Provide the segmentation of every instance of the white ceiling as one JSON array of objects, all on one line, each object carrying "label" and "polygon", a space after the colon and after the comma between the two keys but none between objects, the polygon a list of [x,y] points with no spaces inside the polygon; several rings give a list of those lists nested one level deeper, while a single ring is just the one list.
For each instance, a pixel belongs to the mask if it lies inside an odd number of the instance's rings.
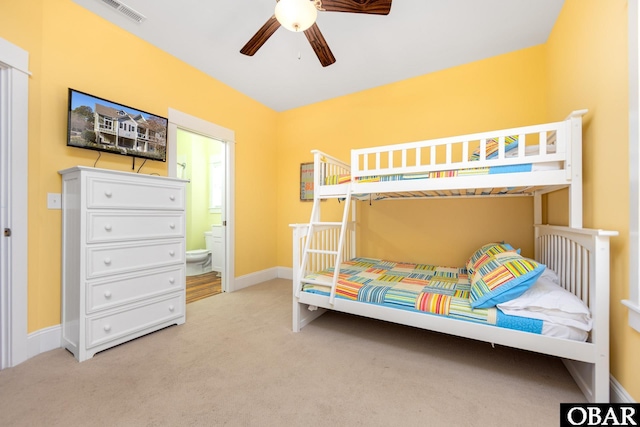
[{"label": "white ceiling", "polygon": [[320,11],[316,21],[336,59],[336,63],[323,69],[304,35],[279,28],[252,58],[238,52],[253,35],[273,14],[275,0],[116,0],[146,17],[140,25],[99,0],[73,0],[78,4],[248,96],[277,111],[283,111],[505,53],[545,43],[565,0],[393,0],[390,14],[385,16]]}]

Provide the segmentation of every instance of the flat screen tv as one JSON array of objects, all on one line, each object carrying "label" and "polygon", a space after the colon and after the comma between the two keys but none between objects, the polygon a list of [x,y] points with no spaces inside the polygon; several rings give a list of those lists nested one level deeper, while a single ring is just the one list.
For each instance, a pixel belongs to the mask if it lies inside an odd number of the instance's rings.
[{"label": "flat screen tv", "polygon": [[159,161],[166,161],[166,149],[168,122],[165,118],[69,88],[68,128],[67,145],[82,148]]}]

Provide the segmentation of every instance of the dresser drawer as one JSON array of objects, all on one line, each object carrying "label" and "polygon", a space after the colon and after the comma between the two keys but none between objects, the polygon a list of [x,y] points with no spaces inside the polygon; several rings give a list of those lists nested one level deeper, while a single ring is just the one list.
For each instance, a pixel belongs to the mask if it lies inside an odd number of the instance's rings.
[{"label": "dresser drawer", "polygon": [[88,279],[105,276],[165,266],[180,264],[184,265],[185,259],[184,239],[175,241],[160,241],[130,244],[87,247],[86,275]]},{"label": "dresser drawer", "polygon": [[114,241],[139,240],[155,238],[170,238],[183,237],[185,228],[184,217],[181,213],[155,213],[125,212],[121,213],[101,212],[88,212],[87,217],[87,243],[94,243]]},{"label": "dresser drawer", "polygon": [[160,271],[154,271],[124,278],[114,279],[107,281],[91,282],[87,283],[86,302],[86,308],[87,314],[104,309],[113,308],[121,305],[151,298],[161,295],[185,289],[185,268],[180,266],[172,269]]},{"label": "dresser drawer", "polygon": [[165,182],[157,183],[152,180],[138,179],[134,180],[93,177],[87,177],[88,183],[86,192],[87,198],[87,208],[143,209],[147,210],[164,209],[183,210],[185,206],[185,187],[180,185],[173,186]]},{"label": "dresser drawer", "polygon": [[183,316],[185,306],[184,293],[180,293],[167,298],[157,299],[149,302],[144,305],[138,305],[126,308],[114,313],[90,317],[86,319],[86,347],[90,348],[106,342],[130,335],[166,321]]}]

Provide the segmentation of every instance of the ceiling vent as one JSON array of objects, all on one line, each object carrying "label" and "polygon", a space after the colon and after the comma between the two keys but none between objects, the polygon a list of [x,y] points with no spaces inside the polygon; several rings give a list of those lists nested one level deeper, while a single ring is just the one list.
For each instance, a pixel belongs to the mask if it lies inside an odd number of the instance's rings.
[{"label": "ceiling vent", "polygon": [[143,23],[146,19],[146,17],[128,6],[116,0],[100,0],[105,4],[111,7],[130,19],[138,23]]}]

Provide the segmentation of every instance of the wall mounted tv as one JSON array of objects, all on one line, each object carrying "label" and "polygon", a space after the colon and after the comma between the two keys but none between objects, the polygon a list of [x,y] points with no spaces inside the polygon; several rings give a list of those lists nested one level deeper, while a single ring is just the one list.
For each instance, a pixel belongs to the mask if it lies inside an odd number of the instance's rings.
[{"label": "wall mounted tv", "polygon": [[70,146],[160,161],[166,161],[166,149],[168,122],[165,118],[81,92],[73,89],[69,89],[68,128],[67,145]]}]

